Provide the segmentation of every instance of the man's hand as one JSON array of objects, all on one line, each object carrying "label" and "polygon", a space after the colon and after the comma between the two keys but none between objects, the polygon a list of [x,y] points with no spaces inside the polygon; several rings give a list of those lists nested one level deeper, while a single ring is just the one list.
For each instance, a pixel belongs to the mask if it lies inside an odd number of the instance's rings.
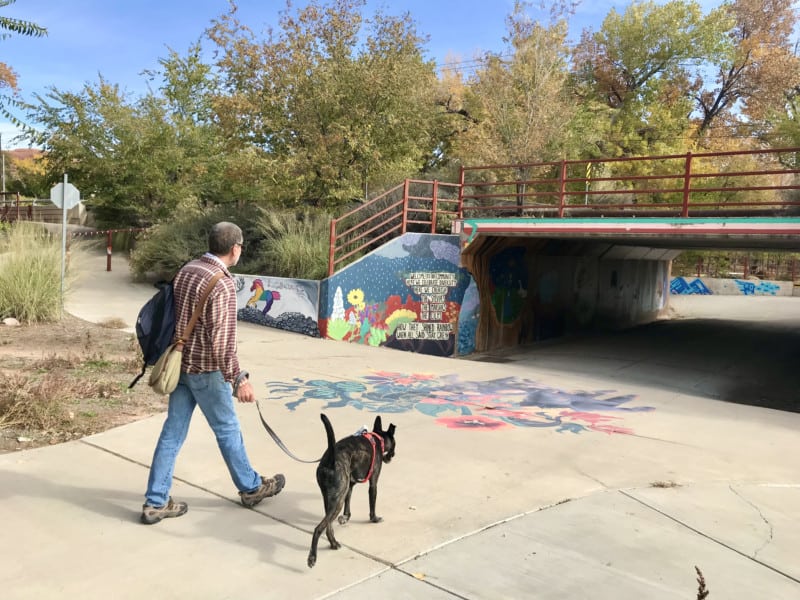
[{"label": "man's hand", "polygon": [[236,396],[239,402],[247,403],[251,403],[256,400],[254,390],[251,384],[247,378],[239,384],[236,392]]}]

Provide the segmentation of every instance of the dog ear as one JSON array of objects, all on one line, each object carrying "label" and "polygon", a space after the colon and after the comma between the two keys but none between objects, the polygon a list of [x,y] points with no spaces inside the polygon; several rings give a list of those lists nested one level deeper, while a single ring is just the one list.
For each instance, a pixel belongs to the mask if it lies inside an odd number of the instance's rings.
[{"label": "dog ear", "polygon": [[387,432],[387,435],[393,437],[394,435],[395,429],[395,425],[392,423],[391,423]]},{"label": "dog ear", "polygon": [[382,432],[382,423],[380,415],[377,415],[375,419],[373,427],[373,431],[378,432]]}]

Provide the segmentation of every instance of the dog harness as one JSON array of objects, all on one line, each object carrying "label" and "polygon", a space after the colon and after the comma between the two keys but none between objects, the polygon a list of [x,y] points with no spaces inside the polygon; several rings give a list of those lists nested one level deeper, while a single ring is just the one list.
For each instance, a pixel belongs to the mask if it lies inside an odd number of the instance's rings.
[{"label": "dog harness", "polygon": [[[373,432],[365,431],[361,433],[361,437],[365,437],[370,444],[372,449],[372,457],[369,469],[365,477],[356,481],[359,483],[365,482],[370,479],[373,472],[376,458],[376,456],[382,457],[384,450],[384,441],[381,436]],[[380,446],[380,454],[377,454],[376,439]]]}]

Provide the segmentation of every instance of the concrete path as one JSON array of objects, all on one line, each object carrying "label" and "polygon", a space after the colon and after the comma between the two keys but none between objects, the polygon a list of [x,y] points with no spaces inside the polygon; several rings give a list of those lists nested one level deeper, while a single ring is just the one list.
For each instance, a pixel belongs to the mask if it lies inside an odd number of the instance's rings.
[{"label": "concrete path", "polygon": [[[800,599],[800,476],[797,465],[799,414],[714,396],[726,380],[746,370],[753,356],[770,352],[769,346],[715,358],[715,354],[683,356],[693,342],[670,343],[670,327],[652,328],[664,341],[647,346],[639,336],[610,335],[546,344],[526,352],[454,360],[321,340],[241,323],[240,355],[256,385],[267,420],[295,453],[311,460],[322,454],[326,441],[319,415],[324,410],[341,438],[379,415],[397,425],[397,456],[381,474],[378,499],[379,524],[368,523],[366,485],[354,489],[352,522],[335,530],[343,548],[333,552],[322,538],[316,568],[305,566],[312,530],[323,514],[313,466],[289,460],[263,431],[254,405],[237,405],[252,462],[264,473],[283,472],[288,480],[283,493],[251,510],[241,507],[206,422],[197,414],[177,465],[173,496],[189,503],[188,514],[147,528],[138,522],[149,462],[164,417],[158,416],[66,444],[0,456],[0,514],[4,543],[0,547],[0,587],[3,598],[157,598],[428,599],[611,598],[692,599],[697,595],[695,565],[704,573],[710,599]],[[85,319],[119,318],[130,324],[153,288],[130,284],[124,268],[106,272],[104,255],[94,275],[77,288],[66,308]],[[798,333],[800,299],[762,299],[758,316]]]}]

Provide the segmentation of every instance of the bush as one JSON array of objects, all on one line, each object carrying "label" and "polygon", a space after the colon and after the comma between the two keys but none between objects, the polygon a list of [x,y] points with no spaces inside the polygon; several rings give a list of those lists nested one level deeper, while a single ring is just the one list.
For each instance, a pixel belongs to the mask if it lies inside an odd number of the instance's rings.
[{"label": "bush", "polygon": [[300,213],[285,211],[268,213],[258,222],[266,241],[260,257],[265,274],[282,277],[318,280],[327,277],[330,227],[330,214],[307,210]]},{"label": "bush", "polygon": [[[0,318],[13,317],[22,322],[27,323],[58,320],[62,308],[61,285],[62,243],[60,236],[52,235],[38,224],[21,222],[0,231]],[[77,244],[72,244],[70,250],[70,261],[77,261],[82,248]],[[66,293],[74,279],[74,271],[68,268],[64,285]]]},{"label": "bush", "polygon": [[239,264],[230,270],[237,273],[307,279],[320,279],[327,276],[329,230],[330,216],[326,213],[308,210],[298,213],[287,211],[268,211],[253,204],[241,207],[223,206],[201,211],[184,212],[180,216],[152,227],[138,238],[131,254],[131,270],[138,279],[170,280],[184,263],[203,254],[207,249],[207,235],[212,225],[220,221],[234,222],[242,228],[245,242]]},{"label": "bush", "polygon": [[163,222],[152,227],[138,237],[130,258],[130,268],[138,279],[170,280],[186,262],[203,254],[208,248],[208,233],[214,224],[221,221],[230,221],[242,227],[245,243],[240,262],[233,270],[242,273],[249,273],[258,266],[255,258],[260,254],[264,236],[256,225],[264,213],[259,207],[251,205],[240,207],[225,205],[206,210],[185,211],[171,220]]}]

